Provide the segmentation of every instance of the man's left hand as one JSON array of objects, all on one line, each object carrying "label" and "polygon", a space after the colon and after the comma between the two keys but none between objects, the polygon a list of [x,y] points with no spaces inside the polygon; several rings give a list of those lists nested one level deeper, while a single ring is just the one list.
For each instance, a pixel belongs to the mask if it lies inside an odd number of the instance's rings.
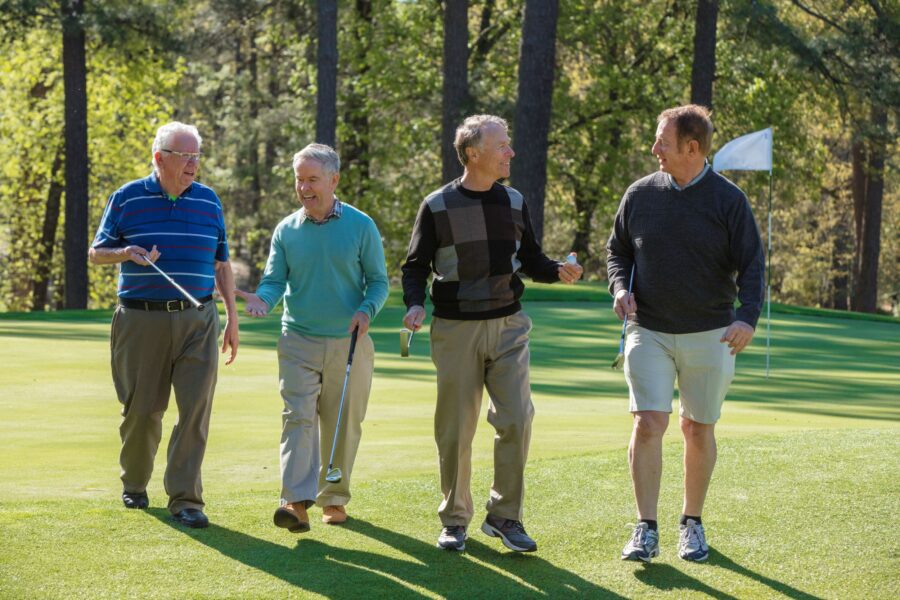
[{"label": "man's left hand", "polygon": [[741,321],[734,321],[727,329],[720,340],[723,343],[727,343],[731,351],[731,355],[735,355],[742,351],[751,341],[755,331],[749,324]]},{"label": "man's left hand", "polygon": [[348,329],[348,333],[352,333],[355,328],[358,332],[358,337],[361,337],[368,332],[370,320],[368,314],[359,311],[354,314]]},{"label": "man's left hand", "polygon": [[233,319],[227,319],[224,331],[221,352],[224,354],[230,347],[230,355],[224,364],[229,365],[235,360],[238,350],[239,343],[238,322],[236,317]]},{"label": "man's left hand", "polygon": [[559,264],[558,271],[559,280],[565,283],[571,284],[580,279],[583,273],[583,267],[576,262],[575,253],[570,253],[569,257],[567,257],[567,261]]}]

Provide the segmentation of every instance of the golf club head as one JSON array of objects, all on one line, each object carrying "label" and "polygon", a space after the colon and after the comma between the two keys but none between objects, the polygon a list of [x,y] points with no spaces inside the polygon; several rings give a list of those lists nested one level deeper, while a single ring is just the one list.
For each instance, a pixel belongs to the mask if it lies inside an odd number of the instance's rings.
[{"label": "golf club head", "polygon": [[411,335],[411,330],[404,328],[400,329],[400,357],[409,357],[409,346]]},{"label": "golf club head", "polygon": [[620,352],[615,359],[612,364],[612,369],[616,370],[620,370],[624,369],[625,357],[624,353]]},{"label": "golf club head", "polygon": [[328,470],[326,475],[325,480],[330,483],[337,483],[341,482],[342,478],[342,473],[340,468],[332,468]]}]

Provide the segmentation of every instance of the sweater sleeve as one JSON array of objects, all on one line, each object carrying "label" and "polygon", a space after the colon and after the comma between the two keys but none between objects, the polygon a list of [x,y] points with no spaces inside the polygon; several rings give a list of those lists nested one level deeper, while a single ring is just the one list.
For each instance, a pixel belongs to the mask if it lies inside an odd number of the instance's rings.
[{"label": "sweater sleeve", "polygon": [[414,306],[424,306],[426,294],[427,279],[432,270],[432,262],[435,255],[437,241],[434,218],[427,202],[423,201],[419,209],[413,229],[408,249],[407,259],[402,266],[402,285],[404,294],[403,299],[407,308]]},{"label": "sweater sleeve", "polygon": [[609,284],[609,292],[614,298],[619,291],[628,289],[629,274],[634,263],[634,249],[627,223],[627,213],[629,193],[626,191],[615,216],[613,228],[607,244],[607,269]]},{"label": "sweater sleeve", "polygon": [[737,279],[739,307],[736,312],[736,318],[755,328],[760,314],[764,298],[765,282],[765,261],[760,233],[747,198],[743,194],[729,218],[730,251],[737,267]]},{"label": "sweater sleeve", "polygon": [[285,249],[281,238],[281,226],[278,226],[273,234],[270,246],[270,251],[263,277],[258,286],[256,292],[260,299],[266,302],[270,311],[277,305],[285,293],[288,274],[288,268]]},{"label": "sweater sleeve", "polygon": [[527,202],[523,202],[523,217],[525,229],[517,256],[522,265],[522,271],[534,281],[545,283],[553,283],[559,281],[559,269],[560,263],[551,259],[544,254],[540,245],[536,239],[528,209]]},{"label": "sweater sleeve", "polygon": [[366,289],[363,301],[359,308],[359,312],[365,312],[372,319],[381,309],[387,300],[389,287],[381,236],[373,220],[368,220],[363,235],[360,260],[365,274]]}]

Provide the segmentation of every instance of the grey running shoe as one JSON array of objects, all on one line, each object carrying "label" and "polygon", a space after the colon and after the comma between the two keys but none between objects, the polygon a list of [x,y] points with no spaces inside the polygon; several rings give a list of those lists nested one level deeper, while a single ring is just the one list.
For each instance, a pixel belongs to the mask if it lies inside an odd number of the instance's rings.
[{"label": "grey running shoe", "polygon": [[678,551],[680,558],[690,561],[701,562],[706,560],[709,555],[709,548],[706,540],[703,526],[692,519],[687,519],[686,524],[679,526],[679,540]]},{"label": "grey running shoe", "polygon": [[460,525],[444,526],[437,542],[437,547],[446,550],[465,551],[465,541],[467,538],[466,526]]},{"label": "grey running shoe", "polygon": [[500,537],[504,545],[511,550],[519,552],[533,552],[537,550],[537,544],[526,532],[521,522],[516,520],[498,518],[488,514],[481,528],[484,533],[492,537]]},{"label": "grey running shoe", "polygon": [[641,522],[636,525],[631,538],[622,551],[621,556],[621,560],[628,560],[650,562],[652,558],[659,556],[658,532],[650,529],[646,522]]}]

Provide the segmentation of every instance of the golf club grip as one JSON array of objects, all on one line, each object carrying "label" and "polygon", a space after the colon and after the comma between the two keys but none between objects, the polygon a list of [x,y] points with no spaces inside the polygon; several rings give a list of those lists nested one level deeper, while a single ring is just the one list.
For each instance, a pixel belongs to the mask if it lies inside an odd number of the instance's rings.
[{"label": "golf club grip", "polygon": [[358,328],[354,329],[351,335],[351,339],[348,358],[347,362],[348,366],[352,364],[353,357],[358,337]]}]

